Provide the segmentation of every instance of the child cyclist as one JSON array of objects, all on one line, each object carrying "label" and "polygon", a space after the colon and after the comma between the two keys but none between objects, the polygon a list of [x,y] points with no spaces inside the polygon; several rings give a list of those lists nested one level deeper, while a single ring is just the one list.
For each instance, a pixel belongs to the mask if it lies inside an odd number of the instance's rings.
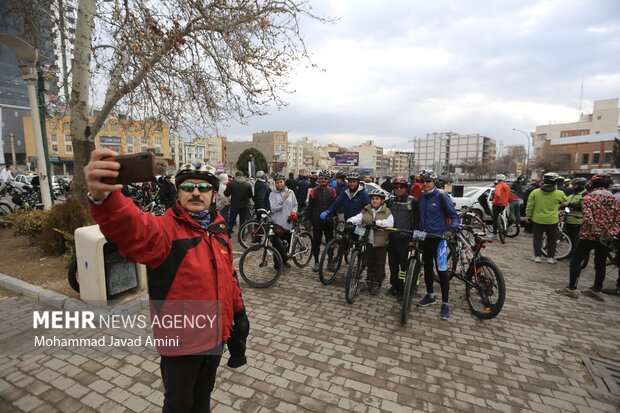
[{"label": "child cyclist", "polygon": [[[371,295],[378,295],[381,288],[381,285],[385,277],[385,267],[389,238],[387,232],[373,229],[370,232],[368,240],[369,244],[366,249],[367,274],[366,285],[362,287],[361,292],[369,291]],[[390,209],[385,204],[386,193],[378,189],[374,189],[369,192],[370,204],[365,206],[360,213],[346,220],[359,226],[393,227],[394,222]]]}]

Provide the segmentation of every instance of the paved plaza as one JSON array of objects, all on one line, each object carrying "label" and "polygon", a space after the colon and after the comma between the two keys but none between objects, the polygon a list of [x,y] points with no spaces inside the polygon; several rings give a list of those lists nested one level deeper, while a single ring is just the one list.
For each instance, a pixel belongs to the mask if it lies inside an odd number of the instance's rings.
[{"label": "paved plaza", "polygon": [[[259,290],[241,284],[251,323],[247,366],[234,370],[225,367],[225,354],[213,398],[213,412],[401,412],[484,411],[587,412],[620,412],[620,398],[598,387],[582,360],[582,355],[620,361],[620,296],[609,297],[602,303],[581,295],[577,300],[555,294],[554,289],[567,284],[568,262],[553,265],[532,263],[531,236],[521,236],[502,245],[497,241],[482,252],[493,258],[504,272],[508,290],[505,307],[496,319],[481,322],[469,313],[462,283],[455,279],[451,285],[451,320],[441,321],[438,305],[414,310],[408,326],[399,325],[400,303],[384,294],[386,285],[379,296],[361,295],[352,306],[345,303],[342,277],[334,286],[323,286],[310,266],[304,269],[290,268],[272,288]],[[163,396],[157,356],[93,350],[86,354],[48,354],[5,356],[6,351],[32,323],[33,309],[53,309],[41,302],[0,288],[0,310],[3,322],[0,332],[0,412],[160,412]],[[591,263],[580,279],[580,289],[592,286],[593,272]],[[608,266],[607,286],[616,280],[617,268]]]}]

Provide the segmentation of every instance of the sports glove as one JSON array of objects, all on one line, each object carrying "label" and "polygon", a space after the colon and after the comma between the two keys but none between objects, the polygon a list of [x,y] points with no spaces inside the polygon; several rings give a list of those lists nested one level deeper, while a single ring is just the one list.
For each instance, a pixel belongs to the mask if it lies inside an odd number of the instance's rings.
[{"label": "sports glove", "polygon": [[325,220],[329,214],[329,212],[327,211],[325,211],[320,214],[320,218],[323,220]]},{"label": "sports glove", "polygon": [[230,357],[226,366],[233,368],[238,368],[248,363],[245,355],[246,347],[246,341],[249,334],[250,324],[244,308],[234,314],[234,321],[230,337],[227,342],[227,346],[230,353]]},{"label": "sports glove", "polygon": [[444,239],[449,239],[453,238],[454,234],[452,231],[448,230],[443,232],[442,237]]}]

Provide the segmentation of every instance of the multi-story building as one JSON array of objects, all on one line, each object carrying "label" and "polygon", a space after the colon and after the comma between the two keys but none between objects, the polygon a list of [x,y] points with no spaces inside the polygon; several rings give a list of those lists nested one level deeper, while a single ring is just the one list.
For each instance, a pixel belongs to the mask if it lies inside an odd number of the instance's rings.
[{"label": "multi-story building", "polygon": [[52,30],[54,53],[54,60],[58,69],[57,74],[59,94],[56,103],[60,105],[67,105],[70,99],[71,79],[71,62],[73,61],[75,45],[75,36],[77,17],[77,0],[54,0],[51,4],[51,12],[53,16],[53,23]]},{"label": "multi-story building", "polygon": [[[169,127],[167,123],[151,119],[141,121],[123,118],[109,117],[95,138],[95,147],[100,148],[109,148],[121,154],[129,154],[148,151],[154,153],[161,173],[169,170],[170,152],[170,142]],[[47,141],[50,159],[54,173],[66,175],[73,173],[74,154],[72,138],[70,132],[70,116],[46,118]],[[23,128],[25,133],[26,157],[34,157],[36,152],[30,116],[23,118]]]},{"label": "multi-story building", "polygon": [[260,132],[254,133],[252,139],[254,147],[263,153],[270,167],[272,173],[285,171],[289,169],[287,156],[288,136],[288,132],[282,131],[264,131]]},{"label": "multi-story building", "polygon": [[219,166],[223,166],[224,162],[222,147],[223,137],[210,137],[206,138],[194,138],[191,143],[186,142],[184,145],[185,149],[184,152],[188,157],[189,162],[204,162],[216,168]]},{"label": "multi-story building", "polygon": [[[231,174],[236,170],[236,164],[239,157],[244,150],[254,147],[253,141],[225,141],[225,146],[226,160],[224,164],[224,170]],[[269,162],[269,159],[266,160]]]},{"label": "multi-story building", "polygon": [[350,147],[350,150],[359,153],[359,169],[361,173],[368,174],[376,174],[387,173],[387,172],[383,163],[383,147],[377,147],[372,140],[369,140],[357,146]]},{"label": "multi-story building", "polygon": [[171,162],[174,167],[174,171],[178,170],[180,166],[185,163],[184,150],[184,140],[180,136],[176,135],[171,137],[169,141],[170,149],[170,156]]},{"label": "multi-story building", "polygon": [[414,151],[415,167],[417,170],[428,169],[433,169],[439,174],[447,173],[449,166],[453,167],[466,162],[474,162],[487,163],[496,159],[496,143],[494,139],[478,134],[471,134],[463,135],[453,132],[447,132],[427,134],[426,139],[414,139]]},{"label": "multi-story building", "polygon": [[553,161],[555,165],[556,172],[567,175],[587,175],[604,172],[616,175],[620,175],[620,169],[614,167],[613,153],[614,139],[619,138],[620,122],[620,108],[618,108],[619,98],[594,101],[592,114],[582,114],[578,122],[536,126],[534,137],[534,147],[536,159],[546,158]]},{"label": "multi-story building", "polygon": [[305,169],[304,162],[304,149],[302,145],[288,143],[287,156],[288,163],[287,168],[287,172],[292,172],[296,176],[298,175],[299,171]]},{"label": "multi-story building", "polygon": [[410,176],[413,172],[413,152],[409,151],[398,151],[398,150],[391,153],[389,158],[390,160],[390,165],[389,174],[391,177],[398,176]]}]

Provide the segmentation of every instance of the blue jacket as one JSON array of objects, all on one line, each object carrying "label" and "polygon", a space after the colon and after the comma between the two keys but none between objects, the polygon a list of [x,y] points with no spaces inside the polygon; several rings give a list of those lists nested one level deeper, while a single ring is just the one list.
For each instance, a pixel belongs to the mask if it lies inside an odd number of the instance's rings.
[{"label": "blue jacket", "polygon": [[341,193],[336,200],[327,210],[331,214],[338,211],[342,207],[344,215],[344,219],[346,220],[360,213],[363,207],[370,203],[370,199],[367,191],[360,186],[355,193],[351,196],[350,195],[349,187]]},{"label": "blue jacket", "polygon": [[[420,220],[420,228],[427,233],[436,234],[441,234],[448,230],[455,232],[459,225],[460,219],[453,205],[452,200],[448,194],[436,188],[428,194],[423,193],[419,200]],[[450,221],[449,227],[447,221],[448,217]],[[443,204],[440,197],[443,197]]]}]

